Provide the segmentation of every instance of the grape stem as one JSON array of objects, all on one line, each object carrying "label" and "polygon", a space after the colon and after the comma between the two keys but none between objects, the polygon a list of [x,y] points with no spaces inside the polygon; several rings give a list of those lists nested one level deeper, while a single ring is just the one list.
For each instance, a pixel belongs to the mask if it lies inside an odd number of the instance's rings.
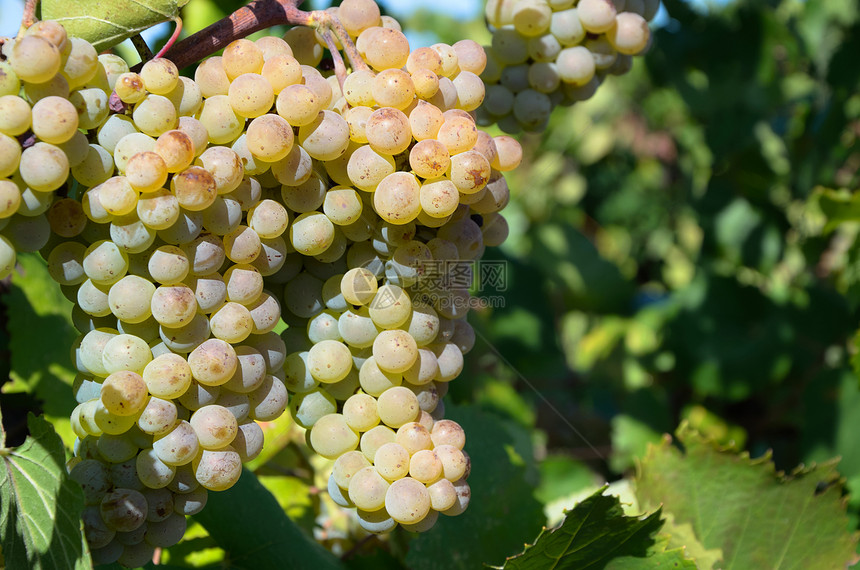
[{"label": "grape stem", "polygon": [[323,30],[321,34],[332,56],[336,75],[342,92],[346,78],[347,73],[344,61],[338,49],[332,33],[330,30]]},{"label": "grape stem", "polygon": [[166,52],[171,48],[178,39],[183,27],[183,23],[181,18],[177,16],[172,20],[175,22],[176,26],[172,35],[161,49],[155,56],[157,58],[163,57]]},{"label": "grape stem", "polygon": [[36,19],[35,14],[38,2],[38,0],[26,0],[25,4],[20,28],[18,34],[19,36],[23,35],[24,31],[35,23]]}]

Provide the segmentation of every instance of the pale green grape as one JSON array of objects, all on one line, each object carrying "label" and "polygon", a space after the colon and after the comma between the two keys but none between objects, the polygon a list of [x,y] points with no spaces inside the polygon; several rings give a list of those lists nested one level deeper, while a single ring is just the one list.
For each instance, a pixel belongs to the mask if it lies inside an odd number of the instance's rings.
[{"label": "pale green grape", "polygon": [[87,248],[83,264],[84,270],[90,280],[97,284],[104,285],[110,285],[120,280],[125,274],[129,265],[128,257],[126,253],[112,242],[107,240],[102,240],[94,243]]},{"label": "pale green grape", "polygon": [[210,329],[209,322],[204,314],[198,313],[193,316],[190,322],[179,327],[173,327],[169,328],[161,326],[158,330],[158,335],[168,350],[175,352],[184,354],[189,352],[210,336]]},{"label": "pale green grape", "polygon": [[393,482],[386,492],[385,499],[385,509],[395,521],[406,524],[415,524],[424,519],[430,511],[431,502],[429,493],[422,483],[410,477],[406,477]]},{"label": "pale green grape", "polygon": [[247,73],[259,73],[264,63],[263,51],[252,41],[245,39],[239,39],[231,42],[224,50],[221,62],[228,78],[232,81],[241,75]]},{"label": "pale green grape", "polygon": [[[139,153],[154,151],[156,140],[148,135],[143,133],[137,133],[128,134],[119,139],[116,143],[113,154],[113,161],[115,161],[117,170],[124,173],[128,168],[129,163],[133,157]],[[154,190],[164,184],[155,185],[155,181],[160,180],[160,174],[154,174],[149,177],[149,184],[144,186],[145,190],[140,191]],[[78,180],[82,182],[76,173],[73,168],[73,173]],[[140,165],[137,169],[142,169],[146,165]],[[106,150],[99,147],[102,151],[107,152]],[[166,164],[164,168],[166,172]]]},{"label": "pale green grape", "polygon": [[275,102],[277,113],[292,126],[301,127],[313,124],[323,110],[323,104],[318,95],[306,85],[298,84],[293,84],[286,87],[279,93]]},{"label": "pale green grape", "polygon": [[208,233],[203,233],[190,242],[182,245],[181,248],[189,263],[189,270],[190,274],[196,276],[212,274],[223,265],[226,257],[224,245],[218,236]]},{"label": "pale green grape", "polygon": [[417,398],[413,392],[407,388],[402,386],[395,386],[387,390],[378,396],[377,408],[381,421],[385,424],[393,428],[398,428],[403,425],[415,421],[420,412],[420,407]]},{"label": "pale green grape", "polygon": [[250,346],[240,346],[234,347],[237,355],[238,363],[237,368],[233,375],[228,382],[223,385],[224,388],[239,393],[248,393],[253,391],[261,385],[265,378],[266,372],[266,363],[264,358],[260,351]]},{"label": "pale green grape", "polygon": [[0,134],[0,176],[10,176],[17,171],[20,162],[22,151],[21,147],[17,140],[7,135]]},{"label": "pale green grape", "polygon": [[157,435],[153,443],[152,452],[158,459],[166,465],[174,467],[187,464],[197,455],[200,447],[195,430],[189,422],[180,419],[171,430]]},{"label": "pale green grape", "polygon": [[140,430],[147,434],[154,435],[162,433],[172,428],[176,423],[178,416],[176,405],[171,401],[153,396],[148,401],[137,420],[137,425]]},{"label": "pale green grape", "polygon": [[207,170],[198,166],[192,166],[175,175],[171,180],[170,188],[182,208],[188,211],[197,212],[204,210],[213,204],[217,194],[216,183],[212,174]]},{"label": "pale green grape", "polygon": [[184,285],[177,285],[173,286],[159,286],[152,295],[151,306],[152,315],[162,326],[171,327],[178,327],[188,322],[196,314],[197,306],[195,294],[190,288]]},{"label": "pale green grape", "polygon": [[163,285],[174,285],[184,280],[188,274],[190,263],[188,257],[182,249],[176,246],[170,245],[165,245],[157,248],[151,253],[147,262],[148,271],[153,280]]},{"label": "pale green grape", "polygon": [[166,399],[174,399],[180,397],[190,387],[192,380],[192,370],[184,358],[176,354],[164,354],[155,358],[144,367],[142,377],[147,386],[148,391],[154,396]]},{"label": "pale green grape", "polygon": [[[104,523],[107,527],[120,532],[130,532],[144,524],[148,509],[145,498],[140,492],[133,489],[117,488],[103,497],[99,505],[99,512]],[[85,516],[85,523],[89,518]]]},{"label": "pale green grape", "polygon": [[[175,222],[167,228],[158,232],[158,237],[169,244],[176,245],[181,245],[191,242],[199,236],[202,230],[202,215],[198,212],[189,211],[180,208],[179,214]],[[179,207],[178,200],[176,206]]]},{"label": "pale green grape", "polygon": [[359,441],[358,435],[346,422],[342,414],[331,414],[318,419],[310,431],[310,443],[313,449],[320,455],[328,459],[335,459],[342,454],[357,448]]},{"label": "pale green grape", "polygon": [[8,61],[0,62],[0,95],[16,95],[19,93],[21,86],[20,80]]},{"label": "pale green grape", "polygon": [[312,343],[317,343],[325,340],[340,341],[341,339],[337,326],[338,324],[338,313],[328,310],[320,313],[309,320],[307,330],[307,336]]},{"label": "pale green grape", "polygon": [[164,132],[157,138],[154,150],[164,161],[167,172],[172,173],[180,172],[191,164],[195,156],[195,149],[194,144],[190,136],[183,131],[174,129]]},{"label": "pale green grape", "polygon": [[390,532],[396,528],[398,523],[393,518],[389,516],[387,512],[383,507],[373,512],[370,512],[359,509],[356,512],[359,524],[365,531],[377,534]]},{"label": "pale green grape", "polygon": [[86,247],[82,244],[75,242],[64,242],[53,248],[48,256],[47,262],[48,266],[48,271],[52,279],[62,285],[76,285],[84,282],[87,278],[83,268],[83,261],[86,251]]},{"label": "pale green grape", "polygon": [[360,509],[367,511],[377,511],[381,509],[385,506],[385,497],[390,485],[377,471],[375,467],[369,466],[360,469],[353,474],[348,483],[348,492],[350,500]]},{"label": "pale green grape", "polygon": [[220,394],[220,386],[209,386],[201,383],[194,380],[191,385],[178,399],[181,405],[188,410],[193,411],[198,409],[203,406],[215,403]]},{"label": "pale green grape", "polygon": [[109,286],[97,285],[87,278],[78,289],[76,296],[77,305],[88,314],[97,317],[102,317],[111,314],[110,306],[108,300]]},{"label": "pale green grape", "polygon": [[290,408],[291,414],[298,425],[305,429],[311,429],[316,422],[321,418],[337,412],[337,405],[333,397],[324,390],[320,389],[315,389],[306,393],[294,395],[290,402]]},{"label": "pale green grape", "polygon": [[18,168],[21,177],[26,185],[33,190],[41,192],[47,192],[55,190],[65,183],[70,171],[68,159],[61,149],[51,144],[43,142],[39,142],[21,152]]},{"label": "pale green grape", "polygon": [[147,91],[160,95],[166,95],[175,89],[179,83],[179,73],[177,67],[172,61],[162,58],[156,58],[146,62],[141,68],[140,75]]},{"label": "pale green grape", "polygon": [[[138,132],[132,120],[128,116],[119,114],[114,114],[109,116],[105,122],[99,127],[97,135],[97,141],[100,146],[109,152],[114,152],[118,142],[126,135]],[[77,124],[77,118],[74,123]]]},{"label": "pale green grape", "polygon": [[326,161],[335,159],[345,152],[349,144],[349,127],[346,121],[338,114],[328,110],[323,110],[314,120],[307,124],[300,126],[298,134],[298,142],[312,158]]},{"label": "pale green grape", "polygon": [[207,503],[208,495],[207,489],[201,487],[184,494],[179,494],[174,496],[174,509],[176,513],[188,516],[192,516],[201,512]]},{"label": "pale green grape", "polygon": [[609,30],[615,22],[616,14],[616,9],[612,0],[580,0],[577,5],[577,9],[578,15],[584,29],[588,32],[595,34],[603,33]]},{"label": "pale green grape", "polygon": [[202,96],[208,98],[217,95],[227,95],[229,87],[230,81],[224,69],[221,56],[215,56],[206,59],[197,66],[194,76],[194,81],[200,88]]},{"label": "pale green grape", "polygon": [[361,386],[364,391],[372,396],[379,396],[387,390],[393,387],[398,386],[402,383],[402,375],[399,373],[388,372],[381,369],[377,363],[375,357],[371,356],[361,366],[359,373],[359,381]]},{"label": "pale green grape", "polygon": [[233,110],[228,96],[219,94],[205,99],[201,110],[198,119],[206,129],[209,135],[209,142],[216,144],[225,144],[237,138],[241,133],[244,126],[244,120]]},{"label": "pale green grape", "polygon": [[155,291],[155,285],[143,278],[133,275],[127,275],[111,286],[108,296],[108,301],[111,311],[118,319],[132,324],[142,322],[151,316],[151,305],[152,297]]},{"label": "pale green grape", "polygon": [[333,466],[331,475],[338,487],[344,490],[348,490],[350,481],[353,475],[360,470],[371,465],[367,458],[360,451],[350,451],[338,457]]},{"label": "pale green grape", "polygon": [[101,125],[107,117],[109,112],[108,101],[108,96],[106,92],[99,88],[83,88],[71,93],[69,100],[76,110],[78,115],[78,126],[83,129],[95,129]]},{"label": "pale green grape", "polygon": [[260,238],[257,233],[247,226],[241,225],[234,230],[224,236],[223,240],[224,250],[227,257],[233,262],[239,264],[248,264],[254,261],[261,251],[261,245]]},{"label": "pale green grape", "polygon": [[61,56],[58,48],[42,37],[31,35],[26,35],[16,40],[11,51],[10,63],[15,73],[21,80],[33,83],[42,83],[49,80],[61,70]]},{"label": "pale green grape", "polygon": [[190,424],[196,434],[200,445],[203,449],[212,450],[221,449],[232,443],[238,430],[238,424],[235,417],[227,408],[217,404],[204,406],[195,411],[190,420]]},{"label": "pale green grape", "polygon": [[371,148],[380,154],[389,155],[396,155],[406,150],[412,141],[412,135],[409,119],[399,108],[383,107],[373,112],[368,118],[365,128],[365,134]]},{"label": "pale green grape", "polygon": [[248,126],[246,134],[246,141],[249,150],[255,158],[268,162],[276,162],[287,156],[293,146],[294,138],[293,132],[289,123],[278,115],[266,114],[253,119]]},{"label": "pale green grape", "polygon": [[412,455],[419,451],[432,449],[433,445],[430,431],[418,422],[409,422],[397,429],[395,441],[402,446]]},{"label": "pale green grape", "polygon": [[359,393],[351,396],[346,400],[343,406],[343,415],[348,425],[353,429],[359,432],[365,432],[379,424],[380,419],[377,410],[376,399],[368,394],[363,394]]},{"label": "pale green grape", "polygon": [[188,363],[191,369],[193,376],[199,383],[211,386],[219,386],[227,382],[234,374],[238,365],[238,360],[234,348],[225,341],[218,339],[209,339],[201,344],[188,355]]},{"label": "pale green grape", "polygon": [[615,25],[606,32],[606,38],[619,53],[627,55],[636,55],[640,53],[647,47],[650,37],[650,29],[646,20],[641,15],[629,12],[623,12],[616,16]]},{"label": "pale green grape", "polygon": [[409,473],[411,477],[424,484],[431,484],[440,479],[443,472],[443,464],[434,451],[427,449],[416,451],[410,460]]},{"label": "pale green grape", "polygon": [[146,544],[152,547],[166,548],[177,544],[183,537],[185,533],[187,525],[186,518],[183,514],[175,513],[163,521],[148,524],[145,536]]},{"label": "pale green grape", "polygon": [[229,102],[234,112],[241,117],[249,118],[260,117],[270,110],[274,102],[274,91],[268,80],[255,72],[241,74],[231,82],[228,91]]},{"label": "pale green grape", "polygon": [[408,474],[410,461],[410,455],[408,451],[396,442],[391,442],[383,445],[376,451],[373,462],[378,473],[383,477],[390,482],[395,481],[404,477]]},{"label": "pale green grape", "polygon": [[[126,334],[120,334],[111,338],[104,346],[102,357],[104,369],[110,374],[117,372],[127,371],[142,372],[144,368],[152,359],[152,353],[147,343],[138,337]],[[120,415],[129,415],[117,413],[114,408],[109,408],[111,412]],[[143,404],[134,408],[134,412],[139,411]],[[144,381],[139,376],[136,380]]]},{"label": "pale green grape", "polygon": [[174,195],[165,189],[160,189],[153,192],[140,196],[137,203],[136,210],[139,219],[146,225],[155,230],[165,230],[171,227],[179,220],[180,212],[180,207],[178,201]]},{"label": "pale green grape", "polygon": [[484,83],[478,75],[469,71],[461,71],[452,81],[454,87],[456,91],[456,108],[468,111],[474,111],[480,106],[485,97],[485,90]]},{"label": "pale green grape", "polygon": [[132,104],[140,102],[146,96],[146,92],[143,81],[139,74],[132,72],[125,72],[118,76],[114,85],[114,90],[121,101],[128,104]]},{"label": "pale green grape", "polygon": [[65,60],[61,73],[67,80],[72,89],[85,85],[94,78],[99,68],[98,55],[95,49],[90,43],[83,39],[75,37],[70,37],[69,41],[71,48],[69,53]]},{"label": "pale green grape", "polygon": [[253,323],[248,308],[238,303],[232,302],[227,302],[210,316],[210,328],[213,336],[224,341],[235,344],[243,341],[250,335],[253,329]]},{"label": "pale green grape", "polygon": [[135,457],[138,453],[139,449],[127,434],[117,435],[103,434],[98,437],[97,446],[99,453],[104,460],[111,463],[119,463]]},{"label": "pale green grape", "polygon": [[522,36],[511,26],[505,26],[496,30],[492,37],[492,49],[494,58],[504,65],[514,65],[524,63],[528,57],[528,46],[527,39]]},{"label": "pale green grape", "polygon": [[220,450],[205,450],[194,459],[193,466],[196,477],[202,486],[209,490],[216,491],[226,490],[234,485],[241,474],[242,468],[241,459],[236,451],[230,445]]},{"label": "pale green grape", "polygon": [[[290,49],[290,53],[282,53],[274,54],[270,57],[266,58],[264,64],[260,73],[269,83],[276,95],[288,87],[292,85],[301,83],[302,79],[301,67],[299,63],[292,55]],[[269,39],[273,38],[271,35],[260,39]]]},{"label": "pale green grape", "polygon": [[281,380],[272,375],[267,375],[261,385],[253,391],[249,393],[249,398],[251,409],[248,416],[258,421],[272,421],[278,418],[286,409],[288,397],[287,388]]},{"label": "pale green grape", "polygon": [[409,55],[409,43],[405,35],[398,30],[389,28],[370,28],[360,33],[359,38],[366,37],[365,50],[359,48],[368,64],[376,70],[379,71],[391,68],[401,68],[405,66]]}]

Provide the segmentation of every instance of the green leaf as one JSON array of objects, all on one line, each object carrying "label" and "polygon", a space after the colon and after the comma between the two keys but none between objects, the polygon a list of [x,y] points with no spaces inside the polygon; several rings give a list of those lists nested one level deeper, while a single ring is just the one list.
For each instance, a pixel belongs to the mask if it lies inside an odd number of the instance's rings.
[{"label": "green leaf", "polygon": [[177,16],[181,7],[190,0],[101,0],[97,2],[90,0],[42,0],[42,18],[55,20],[62,24],[70,35],[82,38],[90,42],[99,51],[107,49],[159,23],[170,20]]},{"label": "green leaf", "polygon": [[660,535],[667,538],[669,548],[684,548],[686,556],[695,561],[698,570],[711,570],[724,558],[721,549],[706,549],[697,538],[692,527],[689,523],[679,524],[674,521],[674,516],[670,513],[664,511],[664,526]]},{"label": "green leaf", "polygon": [[337,558],[301,531],[286,515],[272,494],[263,486],[255,475],[246,469],[236,484],[226,492],[210,493],[206,508],[194,518],[227,553],[230,568],[254,570],[290,568],[296,570],[339,570],[343,568]]},{"label": "green leaf", "polygon": [[[84,496],[80,486],[69,479],[65,469],[65,451],[61,440],[47,421],[30,413],[27,418],[30,434],[22,445],[14,449],[0,448],[1,467],[0,472],[0,531],[6,568],[26,568],[34,570],[69,569],[85,569],[91,567],[90,555],[81,530],[80,518],[84,505]],[[5,445],[5,432],[2,439]]]},{"label": "green leaf", "polygon": [[672,513],[677,524],[689,523],[703,546],[708,549],[722,548],[725,562],[722,566],[725,570],[757,568],[780,569],[840,568],[855,560],[856,536],[849,532],[841,479],[835,468],[835,460],[796,472],[789,476],[776,472],[769,455],[752,461],[746,453],[738,454],[718,448],[683,424],[676,435],[685,452],[671,445],[668,436],[661,445],[652,447],[642,462],[637,478],[637,495],[645,507],[662,504],[667,513]]},{"label": "green leaf", "polygon": [[527,480],[527,466],[529,458],[524,456],[525,450],[516,447],[518,441],[512,435],[512,431],[521,428],[473,406],[446,406],[446,417],[460,423],[467,435],[465,448],[471,459],[472,469],[469,479],[471,498],[468,509],[461,515],[454,517],[440,516],[434,528],[411,541],[405,564],[412,570],[436,570],[440,568],[481,568],[484,563],[500,563],[504,558],[513,554],[546,523],[540,503],[533,496],[535,485]]},{"label": "green leaf", "polygon": [[827,218],[827,223],[824,229],[826,233],[836,228],[840,224],[846,222],[855,222],[860,221],[860,194],[854,193],[847,191],[839,191],[828,189],[817,189],[816,194],[818,199],[818,203],[821,210]]},{"label": "green leaf", "polygon": [[603,487],[567,513],[565,519],[559,527],[551,530],[544,528],[532,545],[527,545],[523,553],[508,559],[502,568],[506,570],[542,570],[568,568],[586,569],[608,568],[607,564],[615,560],[613,568],[655,568],[668,566],[640,565],[656,545],[654,536],[662,526],[659,509],[644,518],[628,517],[624,515],[622,507],[617,497],[603,494],[607,487]]}]

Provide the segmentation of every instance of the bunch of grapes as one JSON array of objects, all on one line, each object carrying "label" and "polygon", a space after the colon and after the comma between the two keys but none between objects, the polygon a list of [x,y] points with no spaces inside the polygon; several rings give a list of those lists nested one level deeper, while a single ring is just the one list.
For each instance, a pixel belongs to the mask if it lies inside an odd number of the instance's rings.
[{"label": "bunch of grapes", "polygon": [[506,132],[537,132],[545,128],[551,112],[557,105],[568,105],[590,98],[607,75],[623,75],[631,69],[633,56],[640,55],[648,49],[651,39],[648,23],[656,14],[661,0],[489,0],[484,14],[492,30],[492,43],[487,49],[487,66],[481,76],[487,85],[486,98],[477,113],[481,124],[497,123]]},{"label": "bunch of grapes", "polygon": [[[135,73],[116,55],[99,55],[87,41],[69,36],[56,22],[39,22],[4,46],[0,72],[0,278],[12,272],[17,252],[39,252],[66,296],[75,303],[72,319],[80,334],[71,351],[78,371],[71,424],[77,436],[70,476],[85,488],[84,530],[96,562],[138,566],[151,559],[154,548],[171,546],[183,537],[187,518],[204,508],[208,491],[226,490],[238,480],[243,464],[261,453],[264,437],[259,423],[277,419],[288,407],[316,453],[334,461],[328,488],[337,505],[356,508],[358,523],[369,532],[388,532],[399,524],[413,531],[429,530],[440,514],[460,515],[469,503],[469,464],[462,427],[443,417],[446,384],[458,376],[476,337],[466,318],[471,306],[468,275],[486,247],[503,243],[508,227],[499,212],[510,199],[503,173],[516,167],[523,156],[516,140],[479,131],[473,113],[484,99],[485,50],[470,40],[413,50],[394,19],[382,17],[373,0],[346,0],[330,14],[339,19],[360,55],[341,85],[335,73],[318,71],[325,42],[309,28],[293,28],[282,38],[238,39],[197,67],[193,79],[181,76],[172,61],[156,57]],[[282,320],[289,326],[281,335],[274,332]]]}]

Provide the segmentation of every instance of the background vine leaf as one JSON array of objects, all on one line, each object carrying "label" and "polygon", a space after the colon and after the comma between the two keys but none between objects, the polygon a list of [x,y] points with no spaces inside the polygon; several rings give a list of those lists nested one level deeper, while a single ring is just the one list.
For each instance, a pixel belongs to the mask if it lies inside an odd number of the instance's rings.
[{"label": "background vine leaf", "polygon": [[0,445],[0,531],[6,568],[25,568],[36,570],[61,568],[83,570],[91,567],[90,555],[81,530],[80,516],[84,506],[83,490],[68,478],[65,468],[65,453],[61,439],[46,420],[31,413],[28,417],[29,436],[21,446],[10,450]]},{"label": "background vine leaf", "polygon": [[159,23],[170,20],[177,16],[180,9],[190,0],[101,0],[97,2],[90,0],[45,0],[41,3],[42,18],[55,20],[62,24],[70,35],[86,39],[99,51],[107,49]]},{"label": "background vine leaf", "polygon": [[[523,553],[508,559],[502,568],[506,570],[538,570],[572,568],[582,569],[613,568],[618,570],[637,568],[696,568],[692,562],[684,560],[682,550],[667,554],[657,543],[654,536],[662,526],[659,509],[643,518],[625,516],[619,498],[604,494],[605,486],[568,512],[560,527],[550,530],[544,528],[532,545],[527,545]],[[673,562],[683,562],[683,566],[672,566]],[[645,562],[650,556],[657,559]]]},{"label": "background vine leaf", "polygon": [[769,455],[753,461],[746,453],[738,454],[720,449],[683,425],[676,435],[684,449],[683,453],[666,438],[661,445],[652,447],[642,462],[637,477],[637,496],[645,507],[662,504],[665,510],[673,515],[677,524],[689,523],[703,546],[708,549],[722,548],[724,561],[720,567],[726,570],[751,568],[774,569],[843,568],[856,559],[857,536],[849,531],[849,522],[842,493],[842,483],[834,460],[785,476],[776,472]]}]

